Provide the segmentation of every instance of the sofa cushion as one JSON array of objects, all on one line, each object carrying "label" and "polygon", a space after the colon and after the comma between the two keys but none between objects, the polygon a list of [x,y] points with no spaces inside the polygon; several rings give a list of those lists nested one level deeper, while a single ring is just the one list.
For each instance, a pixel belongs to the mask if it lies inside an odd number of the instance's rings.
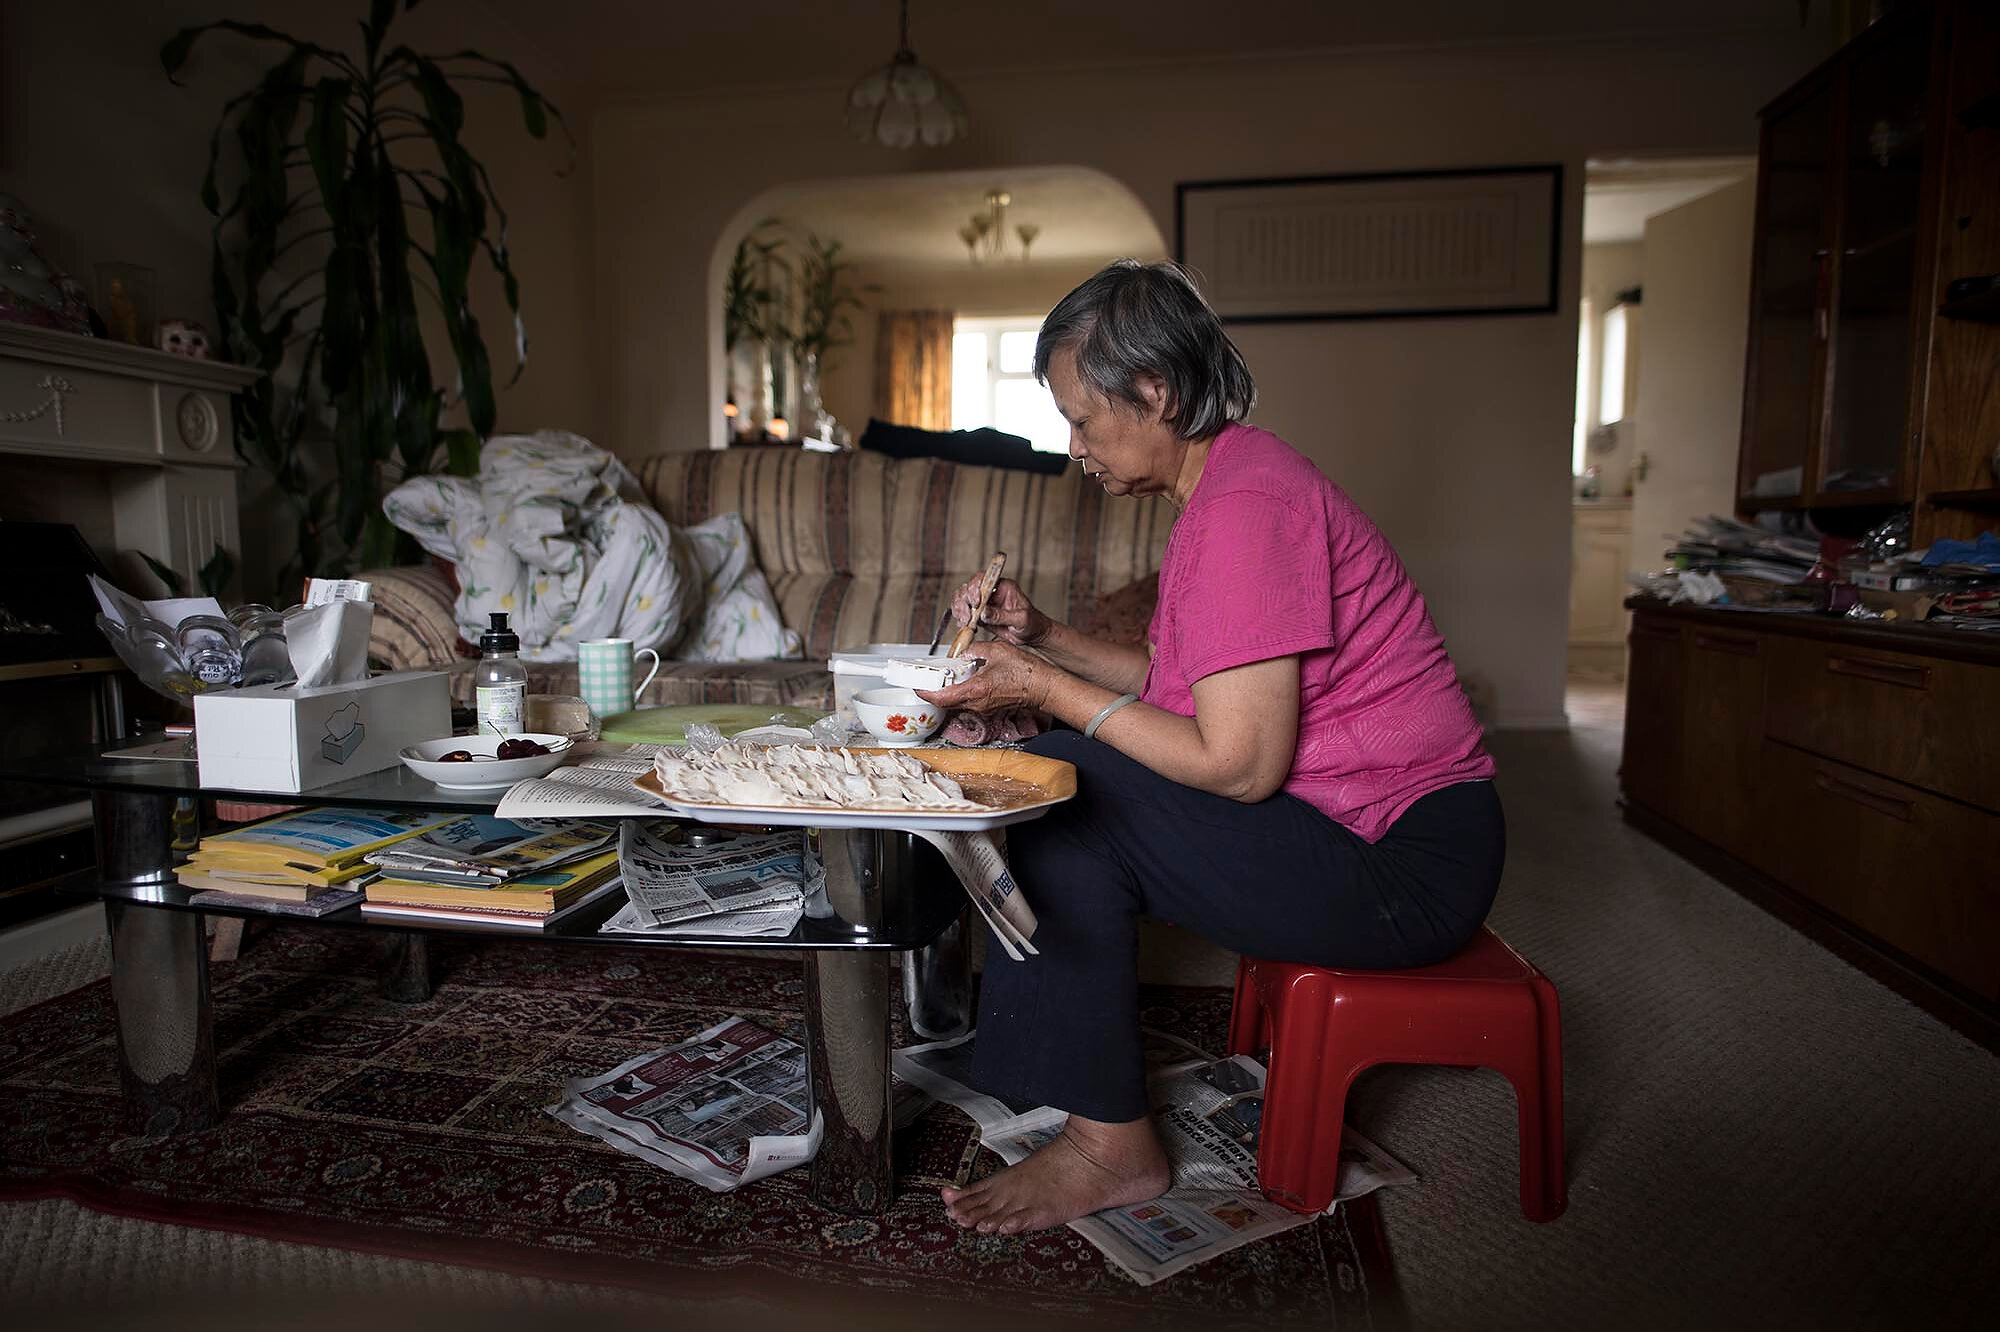
[{"label": "sofa cushion", "polygon": [[452,661],[463,651],[453,612],[455,589],[447,574],[428,564],[379,570],[363,575],[372,583],[374,608],[369,647],[370,662],[385,670],[421,669]]},{"label": "sofa cushion", "polygon": [[756,563],[774,585],[785,575],[847,573],[871,577],[886,570],[891,462],[878,456],[853,453],[830,454],[797,449],[740,448],[727,450],[653,455],[636,468],[646,494],[670,523],[683,528],[731,511],[742,513],[754,540]]},{"label": "sofa cushion", "polygon": [[1115,643],[1132,646],[1143,645],[1148,639],[1151,621],[1158,601],[1159,575],[1156,571],[1101,598],[1086,616],[1079,617],[1074,627],[1087,634]]}]

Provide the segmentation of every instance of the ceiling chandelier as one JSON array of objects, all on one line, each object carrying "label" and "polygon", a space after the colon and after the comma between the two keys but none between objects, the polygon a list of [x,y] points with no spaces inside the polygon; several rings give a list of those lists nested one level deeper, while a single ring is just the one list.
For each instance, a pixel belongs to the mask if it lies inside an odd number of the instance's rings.
[{"label": "ceiling chandelier", "polygon": [[845,121],[860,141],[898,149],[908,148],[920,141],[930,147],[943,146],[969,134],[969,114],[961,95],[941,74],[917,61],[908,39],[908,0],[901,0],[899,46],[890,63],[863,76],[850,90]]},{"label": "ceiling chandelier", "polygon": [[1030,223],[1017,224],[1013,230],[1019,244],[1018,256],[1011,255],[1007,243],[1006,209],[1011,205],[1011,195],[1005,190],[993,189],[986,193],[984,210],[972,214],[958,232],[973,263],[980,264],[1016,257],[1023,263],[1027,262],[1030,247],[1039,234],[1040,226]]}]

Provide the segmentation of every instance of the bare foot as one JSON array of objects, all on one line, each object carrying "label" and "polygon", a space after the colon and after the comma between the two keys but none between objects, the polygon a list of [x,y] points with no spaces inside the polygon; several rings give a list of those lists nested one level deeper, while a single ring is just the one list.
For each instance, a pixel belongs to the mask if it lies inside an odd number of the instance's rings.
[{"label": "bare foot", "polygon": [[1171,1166],[1149,1118],[1123,1123],[1103,1123],[1072,1115],[1062,1133],[1027,1159],[965,1189],[944,1188],[941,1193],[949,1215],[960,1226],[988,1234],[1011,1234],[1056,1226],[1101,1209],[1145,1201],[1165,1193],[1171,1182]]}]

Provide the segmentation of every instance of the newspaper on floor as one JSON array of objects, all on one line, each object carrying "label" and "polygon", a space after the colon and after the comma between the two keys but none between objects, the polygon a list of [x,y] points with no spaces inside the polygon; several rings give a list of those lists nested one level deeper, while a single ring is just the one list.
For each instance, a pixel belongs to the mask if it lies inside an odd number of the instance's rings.
[{"label": "newspaper on floor", "polygon": [[819,1147],[823,1122],[810,1105],[804,1049],[748,1019],[730,1016],[678,1045],[636,1056],[601,1076],[567,1081],[563,1099],[546,1109],[553,1117],[624,1152],[650,1161],[716,1192],[726,1192],[810,1159]]},{"label": "newspaper on floor", "polygon": [[619,830],[620,865],[630,906],[654,926],[668,926],[754,910],[794,909],[801,914],[811,875],[805,835],[801,829],[783,829],[765,834],[747,834],[699,846],[673,840],[676,826],[668,821],[624,821]]},{"label": "newspaper on floor", "polygon": [[[1196,1263],[1314,1220],[1264,1199],[1257,1186],[1256,1151],[1265,1076],[1263,1065],[1245,1056],[1215,1060],[1169,1034],[1146,1029],[1149,1085],[1156,1126],[1173,1165],[1173,1183],[1161,1198],[1093,1213],[1068,1224],[1136,1282],[1148,1286]],[[974,1035],[896,1050],[892,1056],[896,1074],[930,1095],[963,1109],[978,1125],[982,1144],[1013,1165],[1058,1136],[1068,1116],[1052,1107],[1018,1108],[967,1085]],[[1344,1128],[1335,1204],[1414,1179],[1414,1174],[1352,1128]]]}]

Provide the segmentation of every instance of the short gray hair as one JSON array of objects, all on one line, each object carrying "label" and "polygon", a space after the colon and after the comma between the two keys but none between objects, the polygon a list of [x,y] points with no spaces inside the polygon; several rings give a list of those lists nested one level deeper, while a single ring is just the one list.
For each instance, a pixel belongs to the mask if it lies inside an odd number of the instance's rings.
[{"label": "short gray hair", "polygon": [[1255,385],[1243,357],[1186,271],[1173,262],[1144,263],[1130,258],[1115,261],[1064,296],[1043,323],[1035,350],[1033,373],[1045,384],[1054,354],[1067,348],[1074,351],[1081,380],[1107,398],[1140,408],[1146,405],[1134,382],[1140,374],[1154,374],[1166,383],[1169,399],[1165,419],[1182,439],[1207,439],[1248,414],[1255,401]]}]

